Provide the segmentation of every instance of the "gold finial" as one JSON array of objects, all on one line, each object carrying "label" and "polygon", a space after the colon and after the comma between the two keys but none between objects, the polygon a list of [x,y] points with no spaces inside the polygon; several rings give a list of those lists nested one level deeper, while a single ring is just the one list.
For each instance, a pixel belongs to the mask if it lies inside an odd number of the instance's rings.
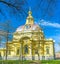
[{"label": "gold finial", "polygon": [[34,21],[32,15],[31,8],[29,8],[28,16],[26,20],[26,24],[34,24]]},{"label": "gold finial", "polygon": [[29,12],[28,13],[30,17],[32,13],[31,11],[31,7],[29,7]]}]

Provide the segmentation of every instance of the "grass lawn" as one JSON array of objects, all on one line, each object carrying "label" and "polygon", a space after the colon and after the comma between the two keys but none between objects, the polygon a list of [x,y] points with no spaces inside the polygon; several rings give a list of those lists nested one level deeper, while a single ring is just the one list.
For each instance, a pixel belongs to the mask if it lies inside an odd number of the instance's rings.
[{"label": "grass lawn", "polygon": [[40,62],[43,64],[60,64],[60,60],[44,60]]},{"label": "grass lawn", "polygon": [[3,60],[5,61],[1,60],[0,59],[0,64],[30,64],[33,62],[41,62],[38,64],[60,64],[60,60],[47,60],[37,61],[39,60],[34,61],[26,60],[22,62],[24,63],[21,62],[23,61],[16,60],[7,60],[9,61]]}]

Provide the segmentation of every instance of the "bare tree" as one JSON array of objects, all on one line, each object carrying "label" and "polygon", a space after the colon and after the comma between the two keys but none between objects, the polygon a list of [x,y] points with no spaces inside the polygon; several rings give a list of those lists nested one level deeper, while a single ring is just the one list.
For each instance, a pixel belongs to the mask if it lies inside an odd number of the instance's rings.
[{"label": "bare tree", "polygon": [[[38,2],[36,4],[34,8],[36,10],[40,12],[42,12],[41,17],[44,18],[47,14],[48,16],[49,17],[53,16],[55,7],[56,7],[56,1],[58,0],[38,0]],[[39,11],[39,10],[40,10],[41,11]],[[37,0],[36,0],[36,1],[37,1]]]},{"label": "bare tree", "polygon": [[[28,3],[29,5],[28,1],[30,0],[0,0],[0,3],[1,3],[5,6],[3,7],[8,6],[5,8],[11,9],[9,10],[13,12],[10,13],[15,14],[17,13],[18,15],[21,14],[23,14],[21,16],[25,14],[26,15],[28,14],[26,13],[28,9]],[[37,0],[39,1],[36,0],[33,1],[36,2],[34,1],[38,2],[35,4],[35,7],[33,3],[33,8],[35,11],[35,13],[37,9],[37,13],[39,11],[40,12],[42,12],[41,17],[44,18],[47,14],[49,17],[53,16],[53,12],[55,7],[56,7],[56,0]],[[4,12],[0,6],[0,13],[4,15]],[[0,5],[1,5],[2,4],[0,4]],[[39,10],[40,8],[40,11]]]},{"label": "bare tree", "polygon": [[0,5],[1,5],[0,9],[0,13],[3,15],[5,15],[3,10],[2,5],[6,8],[4,9],[8,8],[8,10],[12,11],[12,14],[16,14],[17,13],[22,14],[26,14],[26,12],[24,8],[24,7],[27,3],[27,1],[25,0],[0,0]]},{"label": "bare tree", "polygon": [[[0,35],[3,35],[5,37],[6,43],[6,59],[7,61],[8,49],[8,40],[9,42],[12,38],[13,33],[12,29],[13,31],[14,29],[11,25],[10,21],[8,21],[0,25],[4,28],[1,30],[0,31]],[[3,32],[2,33],[2,31],[3,31]]]}]

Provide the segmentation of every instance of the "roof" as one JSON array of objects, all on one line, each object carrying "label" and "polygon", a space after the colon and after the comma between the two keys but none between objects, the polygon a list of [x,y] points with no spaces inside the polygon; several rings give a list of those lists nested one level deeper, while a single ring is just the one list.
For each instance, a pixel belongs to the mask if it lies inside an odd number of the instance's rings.
[{"label": "roof", "polygon": [[23,25],[18,27],[16,31],[17,32],[21,31],[19,32],[24,31],[33,31],[31,30],[37,31],[42,29],[36,24],[30,25],[32,24],[26,24],[28,25]]}]

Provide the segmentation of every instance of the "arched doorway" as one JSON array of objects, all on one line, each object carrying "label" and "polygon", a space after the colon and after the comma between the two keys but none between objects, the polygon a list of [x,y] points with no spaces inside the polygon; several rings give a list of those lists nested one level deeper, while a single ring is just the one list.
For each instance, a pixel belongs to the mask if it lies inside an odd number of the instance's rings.
[{"label": "arched doorway", "polygon": [[26,60],[27,58],[26,57],[27,53],[28,55],[29,49],[30,37],[27,36],[23,37],[25,36],[21,37],[20,42],[20,56],[21,60]]},{"label": "arched doorway", "polygon": [[24,54],[28,54],[29,48],[28,50],[28,46],[27,43],[24,47]]}]

